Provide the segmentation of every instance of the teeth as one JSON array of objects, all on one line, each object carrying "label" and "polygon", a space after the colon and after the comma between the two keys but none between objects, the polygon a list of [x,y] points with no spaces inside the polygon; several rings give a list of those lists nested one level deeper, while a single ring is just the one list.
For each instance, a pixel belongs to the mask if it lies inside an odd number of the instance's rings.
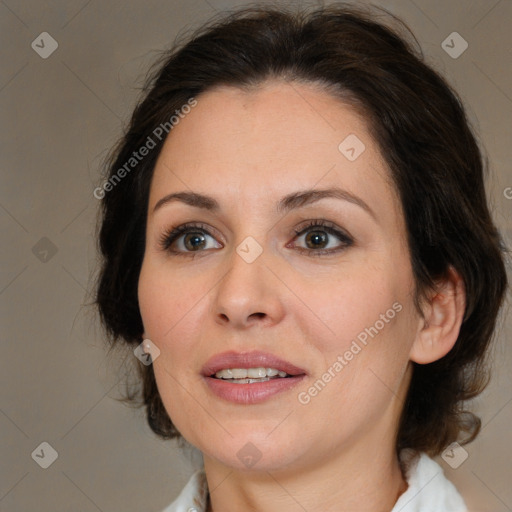
[{"label": "teeth", "polygon": [[259,379],[256,381],[261,381],[268,380],[267,377],[286,377],[288,373],[272,368],[255,367],[257,368],[242,369],[236,368],[224,369],[216,372],[215,377],[221,379],[244,379],[248,380],[253,379]]},{"label": "teeth", "polygon": [[266,378],[248,379],[250,378],[242,379],[234,379],[233,378],[232,383],[242,384],[251,383],[264,382],[270,380],[271,380],[271,378],[265,377]]},{"label": "teeth", "polygon": [[247,370],[247,377],[252,378],[259,378],[266,377],[266,370],[267,369],[259,367],[261,368],[251,368]]}]

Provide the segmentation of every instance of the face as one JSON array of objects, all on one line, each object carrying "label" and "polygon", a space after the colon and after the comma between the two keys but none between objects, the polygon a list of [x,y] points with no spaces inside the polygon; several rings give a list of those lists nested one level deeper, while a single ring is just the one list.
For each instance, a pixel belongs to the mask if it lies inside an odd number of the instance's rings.
[{"label": "face", "polygon": [[[410,374],[409,353],[420,323],[413,301],[414,284],[400,202],[390,181],[389,172],[364,120],[354,110],[312,84],[288,84],[276,80],[250,92],[228,87],[217,88],[197,97],[197,106],[171,130],[156,165],[150,191],[145,253],[139,281],[139,300],[145,334],[161,352],[153,364],[157,384],[168,414],[182,435],[204,453],[205,459],[234,468],[250,470],[249,455],[260,459],[253,468],[273,470],[304,467],[356,449],[392,449],[394,432]],[[273,368],[267,373],[224,372],[219,379],[212,375],[219,369]],[[199,194],[210,199],[186,195],[169,196],[176,193]],[[289,377],[275,376],[273,370],[285,371]]]}]

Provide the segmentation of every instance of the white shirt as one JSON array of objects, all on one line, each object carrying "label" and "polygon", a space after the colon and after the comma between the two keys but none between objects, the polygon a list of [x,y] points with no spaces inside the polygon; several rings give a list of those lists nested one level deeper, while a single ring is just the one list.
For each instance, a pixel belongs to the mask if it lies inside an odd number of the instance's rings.
[{"label": "white shirt", "polygon": [[[452,483],[445,477],[442,469],[437,463],[424,453],[416,454],[409,452],[405,452],[401,454],[401,460],[406,462],[405,474],[408,488],[399,498],[390,512],[469,512],[462,498]],[[208,488],[204,468],[195,472],[181,492],[177,499],[161,512],[206,512],[206,508],[208,496]]]}]

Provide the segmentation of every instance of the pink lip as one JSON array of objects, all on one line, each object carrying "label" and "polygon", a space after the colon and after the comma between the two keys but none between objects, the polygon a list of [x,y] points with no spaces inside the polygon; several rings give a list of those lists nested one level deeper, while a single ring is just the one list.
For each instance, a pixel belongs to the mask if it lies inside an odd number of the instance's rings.
[{"label": "pink lip", "polygon": [[[271,354],[258,351],[243,353],[238,353],[231,351],[216,355],[209,360],[203,368],[202,373],[204,379],[210,390],[219,397],[230,402],[241,404],[254,404],[262,402],[279,393],[291,389],[306,377],[306,372],[302,369]],[[254,368],[256,367],[273,368],[288,373],[291,377],[272,379],[264,382],[240,384],[214,378],[214,374],[220,370],[228,368]]]},{"label": "pink lip", "polygon": [[202,374],[208,377],[213,375],[218,371],[229,368],[254,368],[259,367],[272,368],[283,371],[292,376],[301,375],[307,373],[303,369],[298,367],[271,354],[259,351],[255,351],[242,353],[238,353],[234,351],[228,351],[214,356],[208,360],[202,370]]}]

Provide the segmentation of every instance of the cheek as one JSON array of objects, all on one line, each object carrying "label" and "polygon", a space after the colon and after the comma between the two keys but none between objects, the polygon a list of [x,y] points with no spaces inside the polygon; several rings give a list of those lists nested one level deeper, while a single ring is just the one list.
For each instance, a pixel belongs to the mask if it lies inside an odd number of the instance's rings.
[{"label": "cheek", "polygon": [[352,307],[332,316],[331,328],[338,334],[313,338],[321,357],[317,360],[322,362],[315,366],[315,371],[307,385],[298,390],[297,398],[303,413],[320,429],[325,429],[324,421],[327,413],[339,432],[348,439],[377,423],[391,410],[397,409],[403,398],[403,392],[407,383],[404,377],[408,367],[408,356],[413,335],[413,324],[408,305],[396,299],[393,293],[389,293],[372,302],[358,298],[347,296]]},{"label": "cheek", "polygon": [[193,364],[196,348],[193,337],[197,335],[198,317],[204,314],[202,309],[207,301],[201,301],[207,291],[203,289],[206,285],[198,278],[187,276],[179,272],[170,273],[168,269],[153,262],[146,261],[142,267],[139,279],[138,290],[139,305],[146,336],[160,349],[160,356],[152,363],[157,386],[165,408],[173,423],[180,432],[187,433],[195,431],[190,424],[190,418],[196,418],[202,428],[206,429],[208,425],[202,425],[203,417],[201,410],[195,401],[190,399],[190,393],[199,377]]},{"label": "cheek", "polygon": [[318,356],[314,369],[313,388],[301,388],[301,404],[311,399],[318,409],[318,417],[322,417],[322,411],[336,403],[340,406],[332,414],[339,415],[340,421],[349,410],[351,417],[366,421],[368,415],[374,418],[383,412],[403,384],[403,377],[408,365],[409,353],[414,338],[417,318],[412,298],[413,280],[405,260],[401,267],[402,273],[395,271],[396,263],[384,261],[377,264],[351,265],[347,270],[341,269],[336,277],[317,281],[315,285],[302,281],[302,287],[296,294],[307,298],[308,312],[304,315],[297,315],[295,320],[306,335],[309,351],[314,350]]},{"label": "cheek", "polygon": [[161,348],[170,347],[174,344],[172,342],[180,332],[180,340],[183,332],[193,332],[192,327],[194,320],[201,309],[201,304],[208,290],[206,285],[198,276],[194,277],[181,272],[171,272],[165,266],[150,262],[143,264],[139,278],[138,289],[139,306],[145,331],[145,335]]},{"label": "cheek", "polygon": [[350,271],[344,272],[311,281],[300,280],[296,280],[295,294],[303,300],[306,308],[297,308],[294,320],[321,353],[330,355],[334,353],[343,352],[358,335],[364,342],[365,332],[368,337],[367,329],[373,331],[376,322],[378,332],[388,331],[396,316],[400,316],[396,309],[402,309],[404,300],[407,295],[407,287],[397,286],[388,273],[376,268],[372,271],[367,268],[359,269],[350,266]]}]

